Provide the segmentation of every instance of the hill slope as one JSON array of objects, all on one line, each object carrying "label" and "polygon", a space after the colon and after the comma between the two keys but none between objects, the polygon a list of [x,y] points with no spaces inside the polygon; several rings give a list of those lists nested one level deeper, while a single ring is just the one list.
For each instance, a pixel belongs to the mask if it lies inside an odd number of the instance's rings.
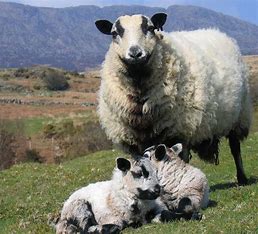
[{"label": "hill slope", "polygon": [[[75,190],[92,182],[109,179],[111,176],[111,171],[115,164],[115,158],[120,155],[118,151],[102,151],[86,157],[75,159],[59,165],[25,164],[17,165],[7,170],[0,172],[0,179],[1,183],[0,192],[0,227],[1,233],[35,233],[39,234],[54,233],[53,229],[47,224],[50,217],[56,216],[61,208],[64,201]],[[157,224],[145,225],[138,229],[127,229],[122,233],[138,233],[145,234],[156,233],[160,234],[165,233],[201,233],[205,232],[210,233],[257,233],[257,198],[258,188],[257,184],[258,180],[257,145],[258,136],[256,132],[250,136],[243,147],[244,162],[247,175],[251,176],[250,185],[243,187],[239,187],[234,183],[235,167],[231,156],[229,150],[224,141],[221,148],[221,164],[217,166],[205,164],[194,157],[191,163],[196,165],[204,171],[208,178],[211,191],[210,198],[213,200],[212,205],[203,211],[204,216],[202,221],[179,221],[163,224]]]},{"label": "hill slope", "polygon": [[156,12],[166,12],[168,15],[168,19],[165,29],[166,31],[179,30],[191,30],[199,28],[215,27],[235,38],[238,42],[241,48],[242,54],[258,54],[258,26],[242,21],[233,17],[224,15],[204,8],[191,6],[171,6],[167,9],[154,7],[156,8],[140,6],[116,6],[100,8],[95,6],[85,6],[65,8],[61,9],[33,7],[20,4],[0,2],[0,67],[17,67],[28,66],[34,64],[49,64],[53,66],[74,70],[84,70],[85,67],[94,67],[98,65],[102,62],[110,40],[108,36],[101,35],[95,27],[94,22],[96,19],[105,18],[110,20],[114,20],[119,16],[125,14],[143,13],[150,16]]}]

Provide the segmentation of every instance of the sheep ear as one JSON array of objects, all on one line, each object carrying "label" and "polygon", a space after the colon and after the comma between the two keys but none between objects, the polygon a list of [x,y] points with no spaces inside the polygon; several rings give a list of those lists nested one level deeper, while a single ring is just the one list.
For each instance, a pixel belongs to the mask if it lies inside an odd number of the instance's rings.
[{"label": "sheep ear", "polygon": [[163,13],[157,13],[151,17],[151,20],[154,26],[157,30],[159,30],[163,31],[163,26],[165,23],[167,18],[167,14]]},{"label": "sheep ear", "polygon": [[130,161],[124,158],[117,158],[116,160],[117,168],[122,171],[125,172],[129,170],[130,170],[131,166],[131,165]]},{"label": "sheep ear", "polygon": [[183,148],[181,143],[179,143],[171,147],[171,150],[177,155],[178,155],[182,152],[182,148]]},{"label": "sheep ear", "polygon": [[166,154],[166,146],[163,144],[159,144],[161,145],[158,145],[155,151],[155,158],[159,161],[163,160],[165,158]]},{"label": "sheep ear", "polygon": [[103,33],[103,34],[110,35],[111,35],[111,30],[113,25],[110,21],[106,20],[97,20],[95,23],[95,24],[99,31]]}]

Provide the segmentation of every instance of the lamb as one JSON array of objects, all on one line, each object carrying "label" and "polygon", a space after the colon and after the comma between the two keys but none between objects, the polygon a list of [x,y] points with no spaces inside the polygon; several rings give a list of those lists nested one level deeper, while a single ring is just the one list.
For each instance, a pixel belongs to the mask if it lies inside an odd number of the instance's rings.
[{"label": "lamb", "polygon": [[251,122],[251,106],[247,76],[247,71],[243,62],[236,42],[225,34],[215,29],[202,29],[194,31],[165,33],[160,31],[165,23],[167,15],[163,13],[158,13],[150,18],[143,15],[122,16],[117,19],[114,24],[106,20],[99,20],[95,22],[98,29],[105,34],[112,35],[112,42],[105,57],[101,73],[101,84],[99,94],[98,112],[101,124],[107,135],[113,142],[134,155],[142,154],[145,148],[162,143],[170,147],[179,142],[183,143],[183,151],[180,156],[188,163],[191,150],[197,152],[200,158],[218,165],[219,143],[222,137],[228,138],[231,151],[234,158],[237,171],[237,177],[239,184],[247,184],[247,178],[244,172],[240,150],[240,141],[244,140],[248,135]]},{"label": "lamb", "polygon": [[208,181],[204,173],[200,170],[186,163],[177,156],[182,150],[182,144],[177,144],[169,148],[164,145],[165,144],[161,144],[156,147],[153,146],[145,150],[144,156],[150,159],[154,167],[157,171],[157,175],[162,191],[160,197],[161,201],[166,205],[169,210],[174,212],[180,217],[191,218],[199,214],[200,209],[207,208],[209,201],[209,190]]},{"label": "lamb", "polygon": [[60,234],[65,233],[118,233],[127,226],[131,226],[147,222],[145,215],[156,206],[155,199],[160,195],[160,187],[158,183],[155,171],[154,171],[149,159],[145,158],[132,162],[124,158],[118,158],[116,161],[118,167],[114,170],[112,180],[94,183],[75,191],[64,204],[61,212],[61,216],[56,226],[56,233]]}]

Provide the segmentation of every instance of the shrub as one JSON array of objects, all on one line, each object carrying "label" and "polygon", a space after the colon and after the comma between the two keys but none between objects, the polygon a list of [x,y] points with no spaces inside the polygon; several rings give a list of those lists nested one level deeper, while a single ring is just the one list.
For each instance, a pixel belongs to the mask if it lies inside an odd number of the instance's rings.
[{"label": "shrub", "polygon": [[15,158],[15,153],[13,147],[14,138],[13,134],[12,134],[8,132],[4,129],[0,129],[0,170],[2,170],[8,168],[12,165],[14,164]]},{"label": "shrub", "polygon": [[41,156],[37,150],[35,149],[27,149],[26,152],[26,161],[29,161],[41,163],[43,162],[43,160]]},{"label": "shrub", "polygon": [[13,165],[15,163],[24,161],[25,156],[25,152],[27,148],[27,141],[25,136],[24,135],[24,124],[22,121],[16,120],[10,121],[4,120],[0,120],[0,170],[6,169]]},{"label": "shrub", "polygon": [[72,120],[68,119],[64,121],[54,124],[47,124],[44,128],[43,133],[44,131],[44,137],[48,138],[54,138],[58,147],[60,147],[60,151],[64,153],[58,156],[58,160],[54,160],[59,162],[65,159],[69,159],[85,155],[96,151],[103,150],[111,149],[112,145],[111,141],[107,140],[106,136],[104,132],[101,128],[99,122],[92,120],[87,122],[76,126]]},{"label": "shrub", "polygon": [[52,69],[48,69],[43,75],[43,80],[47,88],[48,89],[52,91],[63,90],[65,90],[69,88],[69,84],[65,76],[62,72]]},{"label": "shrub", "polygon": [[16,78],[21,77],[23,77],[28,78],[29,76],[29,69],[27,68],[17,68],[19,69],[15,70],[14,75]]},{"label": "shrub", "polygon": [[80,156],[84,156],[84,155],[98,151],[103,150],[111,149],[112,147],[112,142],[108,140],[104,132],[101,128],[99,123],[95,121],[89,121],[78,128],[76,132],[73,136],[69,138],[69,144],[67,144],[66,157],[68,158],[72,158]]},{"label": "shrub", "polygon": [[43,129],[43,133],[46,138],[51,138],[57,134],[57,132],[56,127],[52,124],[48,124],[44,126]]},{"label": "shrub", "polygon": [[34,84],[33,87],[35,90],[40,90],[41,88],[42,87],[38,84]]}]

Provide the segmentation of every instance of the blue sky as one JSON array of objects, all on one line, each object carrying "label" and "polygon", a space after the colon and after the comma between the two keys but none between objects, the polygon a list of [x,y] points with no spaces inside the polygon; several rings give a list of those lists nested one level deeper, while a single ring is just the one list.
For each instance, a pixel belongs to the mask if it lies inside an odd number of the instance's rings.
[{"label": "blue sky", "polygon": [[193,5],[200,6],[214,10],[226,14],[231,15],[244,20],[254,23],[258,25],[258,0],[132,0],[128,1],[124,0],[0,0],[0,1],[11,2],[9,1],[36,6],[53,7],[60,8],[72,6],[85,5],[96,5],[100,6],[117,5],[134,5],[132,4],[141,5],[152,6],[167,7],[174,4],[185,5]]}]

